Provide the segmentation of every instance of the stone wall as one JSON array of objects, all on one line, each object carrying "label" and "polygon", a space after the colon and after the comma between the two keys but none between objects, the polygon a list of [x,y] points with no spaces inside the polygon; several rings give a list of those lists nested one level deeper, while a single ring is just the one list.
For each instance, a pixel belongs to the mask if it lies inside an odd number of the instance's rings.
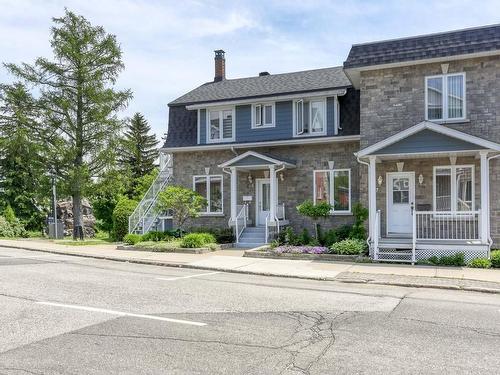
[{"label": "stone wall", "polygon": [[[328,169],[328,160],[334,160],[336,169],[351,168],[351,199],[353,204],[359,200],[359,166],[353,154],[360,148],[358,142],[339,142],[322,145],[305,145],[270,147],[253,149],[253,151],[296,162],[296,168],[284,170],[278,174],[283,173],[283,182],[278,177],[278,197],[279,203],[285,203],[287,218],[295,229],[300,230],[305,227],[312,232],[313,228],[309,219],[299,216],[295,207],[306,199],[313,199],[313,169]],[[174,184],[193,188],[193,175],[204,175],[206,166],[210,168],[210,174],[223,174],[223,215],[202,216],[192,220],[187,226],[227,227],[230,216],[230,176],[216,166],[235,157],[234,153],[228,150],[218,151],[179,152],[173,154],[173,162]],[[256,179],[264,177],[264,171],[239,171],[238,176],[238,204],[242,204],[242,195],[252,195],[253,199],[249,206],[250,218],[255,224],[255,191]],[[325,228],[351,223],[353,219],[352,215],[332,215],[324,224]],[[252,184],[248,179],[249,172],[252,176]],[[249,150],[238,150],[239,155]]]}]

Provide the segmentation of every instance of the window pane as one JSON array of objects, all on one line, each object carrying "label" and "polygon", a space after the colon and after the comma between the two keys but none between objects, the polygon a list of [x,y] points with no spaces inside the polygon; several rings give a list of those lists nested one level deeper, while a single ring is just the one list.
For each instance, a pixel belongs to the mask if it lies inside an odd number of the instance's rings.
[{"label": "window pane", "polygon": [[261,184],[262,190],[262,211],[269,211],[270,209],[270,183],[263,183]]},{"label": "window pane", "polygon": [[349,175],[349,171],[334,171],[334,211],[349,211],[349,194],[350,186]]},{"label": "window pane", "polygon": [[308,102],[304,102],[303,107],[303,111],[304,113],[303,118],[303,122],[304,134],[309,134],[309,115],[310,103]]},{"label": "window pane", "polygon": [[451,211],[451,168],[437,168],[435,174],[436,172],[436,178],[435,176],[436,184],[435,190],[436,192],[436,211]]},{"label": "window pane", "polygon": [[443,89],[442,76],[437,78],[429,78],[427,81],[428,90],[427,94],[428,106],[428,119],[443,119],[443,107],[442,103],[443,99],[443,95],[442,93]]},{"label": "window pane", "polygon": [[[195,184],[194,190],[204,198],[207,199],[207,181],[206,177],[195,177],[195,179],[194,186]],[[206,211],[206,206],[205,206],[202,211]]]},{"label": "window pane", "polygon": [[447,77],[447,81],[448,105],[448,118],[452,119],[455,118],[459,118],[463,117],[463,101],[464,95],[463,75],[457,76],[451,76]]},{"label": "window pane", "polygon": [[310,103],[311,111],[311,133],[316,133],[325,131],[324,130],[324,126],[325,122],[324,115],[324,102],[322,101],[313,101]]},{"label": "window pane", "polygon": [[409,182],[409,178],[396,178],[392,180],[393,200],[393,204],[409,204],[409,191],[410,187]]},{"label": "window pane", "polygon": [[473,201],[472,192],[472,167],[460,167],[456,169],[456,176],[457,198],[457,211],[472,211],[472,199]]},{"label": "window pane", "polygon": [[261,107],[260,105],[256,105],[255,108],[255,115],[254,113],[255,119],[255,126],[261,126],[262,123],[261,118],[262,110],[261,112]]},{"label": "window pane", "polygon": [[222,212],[222,178],[218,176],[211,176],[210,179],[210,207],[209,212]]},{"label": "window pane", "polygon": [[296,109],[295,113],[296,115],[296,122],[297,134],[302,134],[304,130],[303,123],[303,101],[298,101],[295,103]]},{"label": "window pane", "polygon": [[273,123],[272,114],[272,105],[268,105],[264,106],[264,123],[267,125],[269,125]]},{"label": "window pane", "polygon": [[232,119],[233,115],[232,114],[232,110],[225,110],[227,111],[223,111],[223,138],[225,139],[232,138]]},{"label": "window pane", "polygon": [[315,192],[316,202],[325,202],[330,203],[330,174],[327,170],[323,172],[315,172],[314,174],[316,191]]},{"label": "window pane", "polygon": [[209,112],[210,120],[210,139],[214,140],[220,138],[220,130],[219,115],[219,111],[211,111]]}]

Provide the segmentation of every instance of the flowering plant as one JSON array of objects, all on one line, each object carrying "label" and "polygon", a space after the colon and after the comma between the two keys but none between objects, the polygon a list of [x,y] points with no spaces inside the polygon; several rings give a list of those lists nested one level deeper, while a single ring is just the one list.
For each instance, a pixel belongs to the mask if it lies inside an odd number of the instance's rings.
[{"label": "flowering plant", "polygon": [[279,253],[280,254],[284,253],[297,254],[322,254],[330,252],[328,251],[330,250],[326,247],[316,246],[279,246],[271,250],[275,253]]}]

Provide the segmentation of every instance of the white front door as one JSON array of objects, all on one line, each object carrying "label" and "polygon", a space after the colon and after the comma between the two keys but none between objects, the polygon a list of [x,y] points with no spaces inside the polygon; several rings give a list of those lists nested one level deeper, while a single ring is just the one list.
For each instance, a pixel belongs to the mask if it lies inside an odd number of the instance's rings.
[{"label": "white front door", "polygon": [[387,235],[399,235],[403,234],[407,235],[411,235],[412,231],[412,217],[411,206],[414,201],[414,172],[396,172],[387,174]]},{"label": "white front door", "polygon": [[265,225],[266,218],[269,214],[270,208],[270,179],[256,179],[256,225]]}]

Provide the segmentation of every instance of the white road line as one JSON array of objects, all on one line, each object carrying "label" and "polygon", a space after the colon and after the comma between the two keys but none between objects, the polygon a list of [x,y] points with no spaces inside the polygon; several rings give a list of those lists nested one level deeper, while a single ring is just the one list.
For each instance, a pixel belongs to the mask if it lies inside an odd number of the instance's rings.
[{"label": "white road line", "polygon": [[99,308],[85,306],[57,303],[40,301],[36,304],[51,306],[67,308],[86,311],[105,313],[122,316],[126,316],[142,318],[147,319],[156,320],[189,325],[200,326],[206,326],[206,323],[183,320],[174,319],[162,317],[151,315],[137,314]]},{"label": "white road line", "polygon": [[155,279],[167,281],[172,281],[182,279],[192,278],[197,277],[205,276],[222,273],[220,272],[210,272],[212,273],[207,273],[192,275],[179,277],[169,278],[163,278],[159,277]]}]

